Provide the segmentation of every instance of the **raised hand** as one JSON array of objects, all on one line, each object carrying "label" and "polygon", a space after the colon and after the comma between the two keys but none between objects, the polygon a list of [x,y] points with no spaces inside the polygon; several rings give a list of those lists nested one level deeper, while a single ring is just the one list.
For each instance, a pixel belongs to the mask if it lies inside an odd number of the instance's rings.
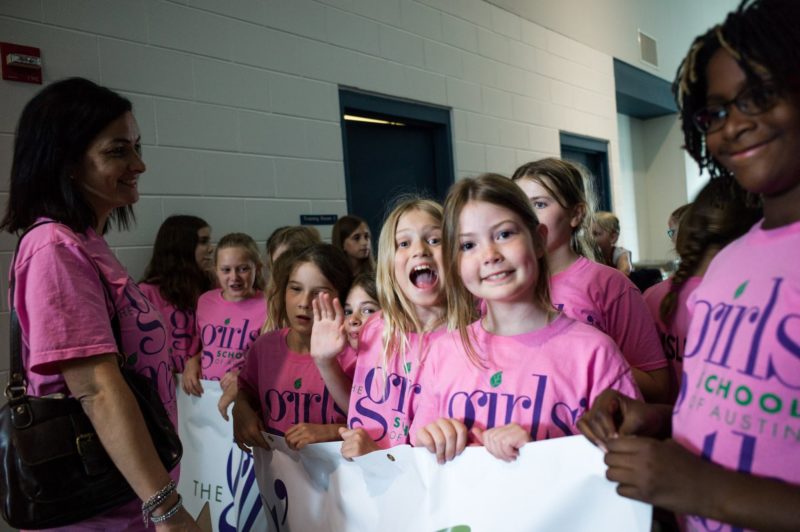
[{"label": "raised hand", "polygon": [[346,345],[346,334],[344,328],[344,311],[337,297],[332,300],[328,293],[321,293],[312,303],[314,319],[310,344],[310,353],[316,362],[330,360],[339,355]]}]

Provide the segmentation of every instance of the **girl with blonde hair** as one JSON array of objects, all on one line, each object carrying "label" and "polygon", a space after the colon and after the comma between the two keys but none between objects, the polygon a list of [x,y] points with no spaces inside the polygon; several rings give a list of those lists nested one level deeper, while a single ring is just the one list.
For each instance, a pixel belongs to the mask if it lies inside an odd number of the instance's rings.
[{"label": "girl with blonde hair", "polygon": [[546,228],[546,245],[548,266],[550,270],[550,291],[554,306],[568,316],[592,325],[609,335],[617,344],[633,370],[636,381],[647,401],[666,400],[669,388],[669,373],[655,326],[648,312],[641,294],[634,284],[622,273],[592,260],[593,243],[589,234],[592,208],[590,190],[581,171],[570,162],[552,158],[526,163],[516,170],[512,178],[528,197],[538,219]]},{"label": "girl with blonde hair", "polygon": [[[418,380],[420,370],[425,362],[425,354],[431,341],[443,332],[446,308],[445,281],[442,259],[442,207],[431,199],[401,198],[384,222],[380,235],[377,268],[377,292],[381,313],[368,321],[361,331],[357,351],[357,360],[348,412],[348,428],[340,431],[343,439],[342,454],[348,458],[362,455],[373,450],[408,443],[410,425],[419,396],[425,393]],[[316,357],[335,357],[345,346],[346,339],[342,327],[344,318],[341,305],[324,295],[315,304],[315,320],[311,351]]]},{"label": "girl with blonde hair", "polygon": [[[543,230],[522,191],[507,178],[494,174],[485,174],[476,178],[461,180],[452,187],[445,203],[444,260],[448,281],[448,325],[453,331],[434,340],[420,379],[424,392],[411,427],[412,443],[435,453],[440,463],[454,458],[470,443],[480,443],[496,458],[512,461],[526,442],[576,434],[575,421],[592,399],[608,386],[638,396],[630,369],[613,341],[597,329],[564,316],[553,308],[549,298],[548,269]],[[478,319],[474,313],[476,297],[486,302],[486,314]]]}]

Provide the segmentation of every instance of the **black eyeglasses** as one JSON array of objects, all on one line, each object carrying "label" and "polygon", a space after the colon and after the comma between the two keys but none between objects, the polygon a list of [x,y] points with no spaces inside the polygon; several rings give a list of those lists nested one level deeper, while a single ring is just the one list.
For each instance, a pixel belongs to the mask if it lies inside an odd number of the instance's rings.
[{"label": "black eyeglasses", "polygon": [[722,128],[729,114],[729,106],[734,105],[743,114],[751,116],[763,113],[771,109],[777,102],[780,96],[778,90],[770,84],[760,84],[744,88],[734,99],[725,102],[709,105],[696,111],[692,117],[695,127],[702,133],[706,134],[715,132]]}]

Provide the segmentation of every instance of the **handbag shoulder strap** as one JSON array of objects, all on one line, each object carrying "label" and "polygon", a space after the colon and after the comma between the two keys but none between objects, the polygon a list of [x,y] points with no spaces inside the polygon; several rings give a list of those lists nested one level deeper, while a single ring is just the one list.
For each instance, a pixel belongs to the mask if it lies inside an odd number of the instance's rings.
[{"label": "handbag shoulder strap", "polygon": [[[59,222],[52,220],[43,220],[28,227],[18,240],[13,257],[10,270],[9,286],[10,310],[10,331],[9,338],[10,344],[9,359],[9,367],[10,371],[9,380],[4,393],[11,404],[24,397],[27,389],[27,383],[23,367],[21,354],[22,350],[21,330],[14,303],[15,273],[16,260],[22,240],[30,231],[42,225]],[[113,297],[101,271],[99,275],[102,284],[112,306],[113,312],[111,323],[116,345],[120,354],[122,354],[121,329]]]},{"label": "handbag shoulder strap", "polygon": [[27,385],[21,359],[21,331],[15,307],[15,269],[16,261],[22,241],[26,235],[39,226],[56,222],[52,220],[43,220],[35,223],[28,227],[19,238],[14,252],[10,268],[9,285],[10,327],[9,342],[10,340],[9,363],[10,374],[8,383],[5,390],[5,394],[9,401],[13,403],[17,399],[24,397]]}]

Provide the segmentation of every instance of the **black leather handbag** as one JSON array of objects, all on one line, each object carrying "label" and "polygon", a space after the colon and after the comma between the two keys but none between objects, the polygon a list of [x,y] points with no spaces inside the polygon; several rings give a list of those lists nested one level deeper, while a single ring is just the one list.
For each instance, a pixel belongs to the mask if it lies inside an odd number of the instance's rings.
[{"label": "black leather handbag", "polygon": [[[14,306],[14,266],[12,262],[9,289],[11,304],[10,329],[10,380],[5,392],[8,402],[0,410],[0,464],[1,470],[0,489],[3,519],[14,528],[34,529],[64,526],[87,519],[137,498],[130,486],[108,456],[79,401],[71,397],[34,397],[26,394],[27,385],[21,361],[21,333]],[[152,381],[121,364],[121,372],[137,401],[160,459],[168,471],[177,466],[182,455],[181,443]],[[112,322],[118,348],[122,354],[118,319],[115,313]]]}]

